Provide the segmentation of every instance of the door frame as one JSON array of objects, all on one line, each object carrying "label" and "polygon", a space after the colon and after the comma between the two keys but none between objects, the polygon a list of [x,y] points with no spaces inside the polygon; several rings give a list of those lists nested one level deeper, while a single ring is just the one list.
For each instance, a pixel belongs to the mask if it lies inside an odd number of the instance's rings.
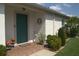
[{"label": "door frame", "polygon": [[[27,17],[27,41],[22,43],[17,43],[17,22],[16,25],[16,44],[14,45],[18,44],[19,45],[26,44],[28,42],[28,15],[24,13],[15,13],[15,15],[19,14],[26,15]],[[14,21],[16,22],[17,20],[17,19]],[[15,17],[16,18],[16,15]]]}]

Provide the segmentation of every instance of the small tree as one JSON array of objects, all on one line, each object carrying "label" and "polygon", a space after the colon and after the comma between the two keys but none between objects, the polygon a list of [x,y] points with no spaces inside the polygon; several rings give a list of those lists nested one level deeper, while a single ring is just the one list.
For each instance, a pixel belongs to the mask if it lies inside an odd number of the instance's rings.
[{"label": "small tree", "polygon": [[79,18],[75,17],[71,17],[71,18],[67,20],[67,22],[66,26],[68,26],[70,32],[69,33],[70,38],[71,37],[75,37],[79,32],[79,26],[78,28],[79,24]]},{"label": "small tree", "polygon": [[69,28],[73,28],[74,26],[74,28],[78,26],[79,24],[79,18],[75,17],[71,17],[71,18],[67,20],[67,25],[71,27]]}]

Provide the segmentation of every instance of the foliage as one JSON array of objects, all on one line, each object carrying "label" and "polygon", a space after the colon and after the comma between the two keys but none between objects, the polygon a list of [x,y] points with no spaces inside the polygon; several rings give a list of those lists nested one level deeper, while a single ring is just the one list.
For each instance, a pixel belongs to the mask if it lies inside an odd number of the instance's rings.
[{"label": "foliage", "polygon": [[39,34],[38,35],[38,40],[39,42],[38,43],[42,45],[44,44],[45,39],[45,35],[41,33]]},{"label": "foliage", "polygon": [[54,35],[52,36],[53,35],[48,35],[47,38],[48,47],[56,51],[57,50],[61,47],[61,39],[58,37]]},{"label": "foliage", "polygon": [[79,18],[75,17],[71,17],[71,18],[67,20],[67,25],[69,25],[72,29],[72,27],[76,27],[79,23]]},{"label": "foliage", "polygon": [[66,42],[67,37],[67,33],[65,28],[63,27],[59,29],[58,32],[58,37],[62,38],[61,39],[62,44],[60,45],[64,46]]},{"label": "foliage", "polygon": [[79,33],[79,26],[78,28],[79,24],[79,18],[75,17],[71,17],[71,18],[67,20],[67,24],[66,25],[68,26],[69,30],[68,37],[74,37],[78,35]]},{"label": "foliage", "polygon": [[10,46],[12,42],[11,40],[6,40],[6,46]]},{"label": "foliage", "polygon": [[6,54],[6,47],[2,45],[0,45],[0,56],[5,56]]},{"label": "foliage", "polygon": [[15,40],[13,39],[9,40],[6,40],[6,49],[8,50],[12,48],[13,46],[14,48]]},{"label": "foliage", "polygon": [[48,35],[47,38],[48,47],[51,48],[51,40],[53,40],[55,38],[51,36],[53,35]]},{"label": "foliage", "polygon": [[77,36],[79,36],[79,24],[77,27]]},{"label": "foliage", "polygon": [[71,28],[70,31],[70,37],[74,37],[77,36],[78,32],[77,28]]}]

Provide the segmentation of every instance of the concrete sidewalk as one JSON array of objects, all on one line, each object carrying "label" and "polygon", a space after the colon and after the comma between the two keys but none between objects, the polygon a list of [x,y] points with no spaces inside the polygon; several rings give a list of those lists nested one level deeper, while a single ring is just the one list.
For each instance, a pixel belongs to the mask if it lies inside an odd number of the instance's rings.
[{"label": "concrete sidewalk", "polygon": [[35,53],[34,53],[31,55],[29,56],[53,56],[57,53],[47,50],[48,49],[44,49],[39,51]]},{"label": "concrete sidewalk", "polygon": [[55,56],[55,54],[56,54],[65,47],[61,47],[58,51],[53,51],[55,52],[45,49],[43,49],[37,52],[30,55],[31,56]]},{"label": "concrete sidewalk", "polygon": [[[30,55],[31,56],[55,56],[55,54],[56,54],[66,46],[61,47],[58,51],[56,51],[52,52],[52,51],[45,49],[43,49]],[[70,39],[67,39],[67,43],[69,40]]]}]

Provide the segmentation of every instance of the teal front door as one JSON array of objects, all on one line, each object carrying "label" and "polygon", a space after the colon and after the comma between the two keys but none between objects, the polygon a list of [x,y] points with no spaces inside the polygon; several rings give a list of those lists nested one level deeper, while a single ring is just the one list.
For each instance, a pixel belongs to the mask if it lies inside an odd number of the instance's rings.
[{"label": "teal front door", "polygon": [[27,42],[28,38],[28,32],[27,28],[28,30],[27,23],[27,15],[20,14],[16,14],[16,24],[17,36],[17,43],[20,43]]}]

